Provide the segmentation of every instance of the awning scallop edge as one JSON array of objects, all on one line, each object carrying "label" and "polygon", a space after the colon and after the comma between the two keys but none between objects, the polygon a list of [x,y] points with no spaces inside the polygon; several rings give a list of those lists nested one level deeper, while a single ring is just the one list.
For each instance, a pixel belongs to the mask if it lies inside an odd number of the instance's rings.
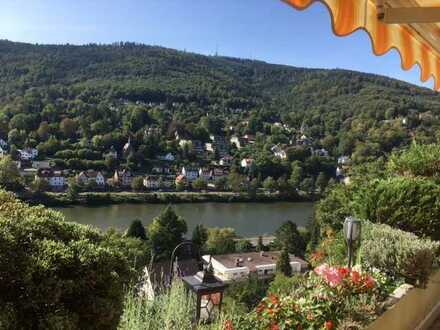
[{"label": "awning scallop edge", "polygon": [[302,10],[307,8],[312,4],[316,2],[321,2],[327,7],[331,15],[333,32],[339,36],[346,36],[358,30],[365,30],[371,39],[374,54],[379,56],[384,54],[393,48],[397,50],[400,55],[402,67],[405,71],[411,69],[415,64],[419,65],[421,72],[421,81],[427,81],[431,75],[434,79],[436,91],[440,89],[440,55],[436,50],[432,48],[428,42],[425,43],[415,36],[416,32],[411,30],[408,26],[399,24],[386,24],[381,22],[377,17],[377,11],[375,2],[368,0],[281,0],[297,9]]}]

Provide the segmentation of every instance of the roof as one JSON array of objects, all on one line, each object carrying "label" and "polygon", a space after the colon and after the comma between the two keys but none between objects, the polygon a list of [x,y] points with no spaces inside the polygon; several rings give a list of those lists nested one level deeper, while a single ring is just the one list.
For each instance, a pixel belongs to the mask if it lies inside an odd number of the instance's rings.
[{"label": "roof", "polygon": [[[236,268],[237,259],[242,260],[239,267],[248,267],[250,271],[255,271],[257,266],[267,265],[271,264],[275,264],[277,260],[281,253],[280,251],[271,251],[262,253],[258,252],[236,253],[220,255],[214,255],[211,257],[220,263],[227,268]],[[290,254],[290,262],[298,262],[301,264],[301,268],[308,268],[308,263],[302,259]]]},{"label": "roof", "polygon": [[[402,68],[407,71],[417,63],[421,70],[421,80],[426,81],[432,76],[435,81],[435,89],[440,90],[440,4],[438,0],[347,0],[343,1],[333,0],[319,0],[326,6],[332,19],[333,32],[339,36],[346,36],[358,30],[366,31],[372,42],[373,51],[375,55],[383,55],[393,48],[400,52]],[[305,9],[318,0],[282,0],[297,9]]]},{"label": "roof", "polygon": [[38,176],[43,178],[56,177],[62,177],[64,176],[62,171],[56,171],[43,169],[39,169],[37,174]]},{"label": "roof", "polygon": [[102,175],[101,172],[92,170],[87,170],[89,171],[84,171],[80,172],[79,176],[80,175],[83,175],[89,178],[95,178],[99,175]]}]

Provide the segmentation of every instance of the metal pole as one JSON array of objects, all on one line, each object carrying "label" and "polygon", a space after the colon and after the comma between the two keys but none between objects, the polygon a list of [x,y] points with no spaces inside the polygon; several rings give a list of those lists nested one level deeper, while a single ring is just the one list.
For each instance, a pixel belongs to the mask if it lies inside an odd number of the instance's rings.
[{"label": "metal pole", "polygon": [[349,223],[349,231],[348,248],[348,267],[351,272],[352,264],[352,257],[353,249],[352,242],[353,244],[352,237],[352,230],[353,228],[352,223]]},{"label": "metal pole", "polygon": [[348,243],[348,267],[351,272],[352,264],[352,240],[350,239]]}]

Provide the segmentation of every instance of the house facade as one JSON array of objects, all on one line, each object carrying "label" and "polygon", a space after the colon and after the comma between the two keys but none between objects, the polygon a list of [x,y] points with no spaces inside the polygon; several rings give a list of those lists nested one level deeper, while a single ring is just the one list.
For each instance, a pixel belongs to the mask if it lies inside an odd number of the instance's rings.
[{"label": "house facade", "polygon": [[35,159],[37,156],[38,158],[38,150],[35,148],[27,148],[25,149],[19,149],[17,150],[19,154],[20,160],[27,161]]},{"label": "house facade", "polygon": [[161,178],[158,176],[149,175],[149,176],[144,177],[143,182],[143,184],[147,189],[152,190],[159,189],[161,186]]},{"label": "house facade", "polygon": [[181,171],[181,174],[185,177],[188,182],[191,182],[197,179],[199,175],[199,171],[197,169],[184,166]]},{"label": "house facade", "polygon": [[[207,264],[212,256],[211,261],[214,271],[215,276],[226,282],[247,280],[250,274],[255,274],[260,279],[265,279],[273,277],[276,271],[276,263],[281,254],[280,250],[271,252],[259,252],[237,253],[211,256],[207,255],[202,257]],[[294,273],[298,273],[306,271],[308,268],[308,263],[302,259],[294,256],[295,255],[289,255],[290,259],[290,264]]]},{"label": "house facade", "polygon": [[67,185],[67,180],[62,171],[54,171],[49,169],[49,170],[43,169],[45,170],[38,170],[36,177],[46,181],[51,189],[57,191],[59,191],[64,190]]},{"label": "house facade", "polygon": [[276,145],[272,147],[271,150],[273,152],[274,156],[282,160],[287,159],[287,154],[285,150],[280,146],[278,145]]},{"label": "house facade", "polygon": [[79,173],[76,177],[77,182],[80,184],[84,185],[95,184],[99,187],[104,187],[105,185],[105,178],[101,172],[97,171],[90,170],[88,171],[83,171]]},{"label": "house facade", "polygon": [[212,179],[212,171],[208,168],[200,168],[198,173],[199,177],[203,179],[203,180],[207,182],[208,181]]},{"label": "house facade", "polygon": [[126,187],[130,186],[134,177],[133,177],[132,173],[128,170],[123,170],[121,171],[115,171],[114,175],[113,176],[113,184],[119,185],[125,187]]},{"label": "house facade", "polygon": [[253,159],[249,158],[246,158],[242,159],[241,163],[241,167],[246,168],[250,168],[252,165],[254,161]]}]

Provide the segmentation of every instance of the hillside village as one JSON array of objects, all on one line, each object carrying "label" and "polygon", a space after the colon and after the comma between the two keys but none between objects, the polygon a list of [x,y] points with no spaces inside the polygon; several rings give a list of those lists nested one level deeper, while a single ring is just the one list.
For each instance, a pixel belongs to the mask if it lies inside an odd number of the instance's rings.
[{"label": "hillside village", "polygon": [[[169,191],[198,190],[224,191],[232,189],[231,182],[237,174],[235,190],[245,189],[253,180],[259,180],[255,188],[263,187],[272,190],[278,189],[275,184],[271,185],[272,176],[258,177],[255,153],[258,153],[257,140],[265,137],[248,134],[239,135],[231,126],[224,135],[210,133],[205,142],[194,138],[191,133],[176,129],[170,138],[166,140],[167,152],[155,155],[147,167],[132,169],[129,162],[140,152],[142,147],[130,135],[121,148],[114,144],[101,152],[91,144],[87,145],[90,150],[79,149],[84,153],[92,153],[97,161],[101,160],[101,166],[96,166],[96,162],[89,168],[69,166],[72,162],[61,161],[57,158],[46,156],[40,145],[21,149],[0,138],[0,157],[11,156],[25,181],[30,188],[38,183],[40,191],[64,192],[71,185],[75,184],[83,191]],[[330,179],[344,182],[350,160],[349,156],[332,157],[326,149],[316,144],[305,132],[307,128],[304,124],[297,132],[285,124],[274,122],[272,126],[291,136],[287,143],[279,143],[269,146],[267,152],[272,161],[289,166],[290,162],[296,161],[298,152],[303,159],[308,157],[319,158],[336,165],[330,173],[327,167],[322,170],[326,172],[323,179],[325,186]],[[161,128],[148,126],[143,129],[143,139],[163,139]],[[289,178],[281,173],[274,179],[279,179],[278,185],[282,186],[282,179],[288,185]],[[302,175],[292,189],[297,190],[301,188],[301,183],[308,175]],[[65,155],[73,151],[61,150],[54,155]],[[309,192],[325,188],[321,186],[309,188]],[[248,120],[239,125],[249,125]],[[150,107],[157,106],[151,103]],[[192,161],[188,162],[189,157]]]}]

